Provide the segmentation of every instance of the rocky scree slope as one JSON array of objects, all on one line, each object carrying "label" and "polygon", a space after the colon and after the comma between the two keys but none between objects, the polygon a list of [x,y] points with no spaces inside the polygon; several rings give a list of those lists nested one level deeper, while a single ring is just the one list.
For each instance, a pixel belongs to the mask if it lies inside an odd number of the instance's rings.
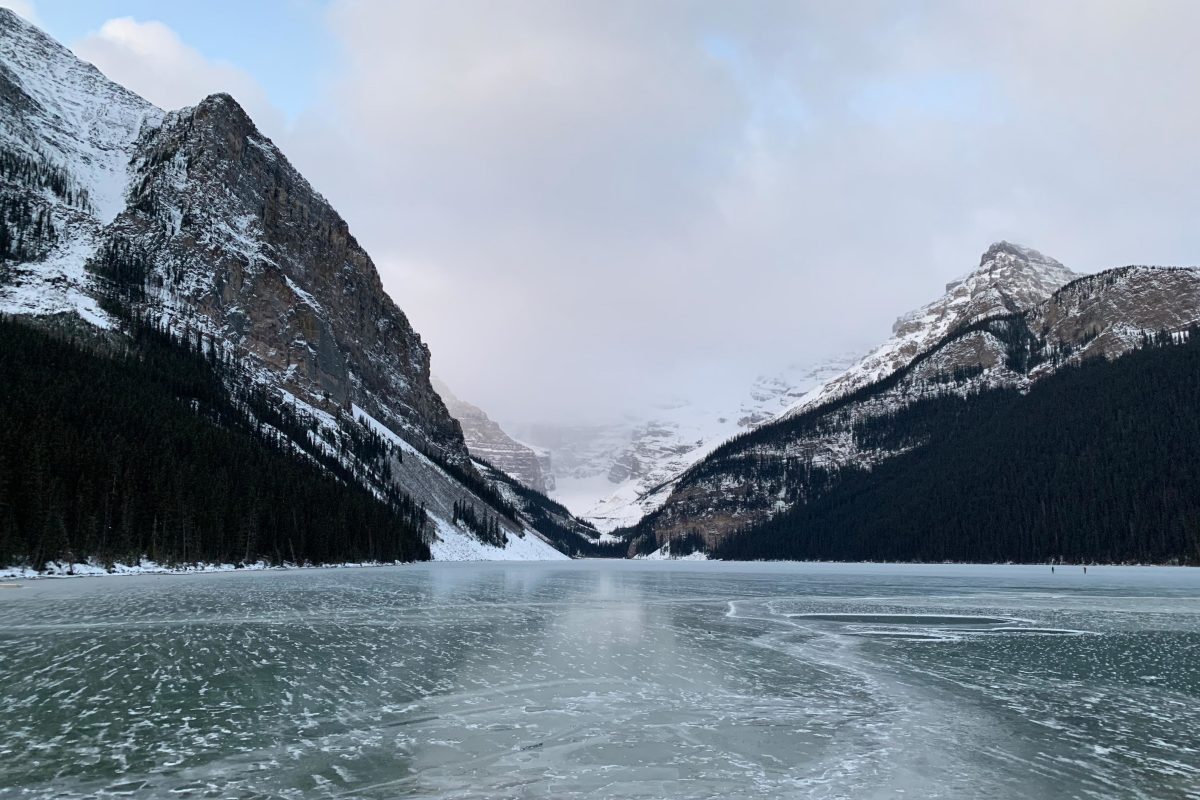
[{"label": "rocky scree slope", "polygon": [[[506,536],[534,536],[542,554],[556,554],[533,529],[524,507],[504,504],[496,475],[482,476],[471,460],[461,430],[430,383],[430,351],[383,288],[377,271],[344,222],[228,95],[212,95],[194,107],[166,113],[114,83],[13,12],[0,8],[0,302],[0,312],[45,322],[82,318],[81,332],[119,332],[121,315],[149,321],[235,358],[241,378],[311,420],[310,445],[336,452],[346,425],[368,425],[390,441],[394,480],[429,512],[441,539],[473,535],[451,519],[454,504],[469,504],[499,519]],[[363,477],[378,473],[363,463],[354,466]]]},{"label": "rocky scree slope", "polygon": [[806,501],[819,487],[813,485],[814,468],[823,476],[848,466],[866,468],[922,445],[921,441],[901,441],[884,448],[865,443],[860,433],[867,424],[886,425],[889,416],[918,401],[949,395],[967,397],[984,389],[1008,387],[1026,392],[1031,384],[1069,364],[1093,357],[1117,358],[1135,349],[1152,334],[1182,332],[1200,320],[1200,272],[1192,268],[1124,267],[1080,278],[1036,251],[1001,242],[988,249],[976,271],[948,286],[946,296],[899,320],[893,338],[819,392],[776,420],[724,443],[675,482],[664,505],[626,533],[635,548],[647,552],[668,541],[698,533],[710,547],[745,527],[766,521]]}]

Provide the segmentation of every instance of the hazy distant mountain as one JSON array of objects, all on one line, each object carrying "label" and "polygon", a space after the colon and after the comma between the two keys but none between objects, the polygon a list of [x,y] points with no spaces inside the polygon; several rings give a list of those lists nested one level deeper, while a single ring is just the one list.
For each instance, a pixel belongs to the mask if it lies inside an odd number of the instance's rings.
[{"label": "hazy distant mountain", "polygon": [[639,418],[628,418],[608,424],[579,425],[529,424],[511,426],[518,437],[547,454],[555,486],[552,496],[604,531],[633,524],[666,498],[659,489],[730,436],[771,419],[797,403],[856,360],[854,356],[841,355],[813,365],[794,364],[777,374],[756,379],[739,407],[715,412],[708,403],[679,401],[659,407]]},{"label": "hazy distant mountain", "polygon": [[529,488],[544,493],[552,492],[555,486],[553,473],[550,467],[550,455],[544,451],[538,451],[513,439],[480,408],[457,397],[446,384],[434,376],[432,384],[447,406],[450,413],[462,426],[465,442],[473,457],[486,461]]}]

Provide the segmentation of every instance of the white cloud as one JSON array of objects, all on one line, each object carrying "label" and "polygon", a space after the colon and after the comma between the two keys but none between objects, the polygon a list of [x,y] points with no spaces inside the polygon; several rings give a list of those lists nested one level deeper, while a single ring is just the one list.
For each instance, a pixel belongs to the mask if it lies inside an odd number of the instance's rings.
[{"label": "white cloud", "polygon": [[[1189,42],[1200,21],[1200,3],[1009,0],[986,4],[939,0],[922,3],[672,0],[540,1],[427,3],[384,0],[334,0],[328,15],[344,59],[324,99],[296,122],[287,153],[342,212],[380,267],[386,286],[433,347],[435,369],[464,396],[502,419],[583,417],[676,395],[741,395],[752,373],[872,342],[887,334],[893,316],[930,299],[946,280],[968,269],[992,240],[1008,238],[1037,247],[1080,270],[1131,262],[1196,262],[1200,164],[1192,155],[1200,133],[1200,51]],[[188,87],[198,70],[239,95],[233,79],[174,39],[173,56],[133,56],[159,39],[142,26],[138,45],[123,44],[119,29],[93,38],[121,55],[102,68],[164,64],[162,93]],[[109,73],[152,97],[154,75]]]},{"label": "white cloud", "polygon": [[194,105],[208,95],[223,92],[230,94],[246,109],[261,130],[273,137],[281,137],[285,131],[285,116],[271,102],[265,90],[250,74],[231,64],[210,59],[182,40],[174,30],[159,21],[140,21],[127,17],[108,20],[96,31],[74,43],[72,48],[81,58],[92,63],[112,79],[135,91],[158,106],[171,109]]}]

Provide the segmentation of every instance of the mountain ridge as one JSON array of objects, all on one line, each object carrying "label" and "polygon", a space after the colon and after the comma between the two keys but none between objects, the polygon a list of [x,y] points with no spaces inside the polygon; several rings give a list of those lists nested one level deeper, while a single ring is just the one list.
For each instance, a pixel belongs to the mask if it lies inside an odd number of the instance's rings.
[{"label": "mountain ridge", "polygon": [[942,297],[900,316],[893,325],[891,337],[864,357],[859,363],[785,411],[782,417],[819,405],[832,397],[848,392],[892,373],[955,328],[991,314],[1015,311],[1033,304],[1051,295],[1056,289],[1081,276],[1034,249],[999,240],[991,245],[981,256],[979,266],[962,276],[947,283]]},{"label": "mountain ridge", "polygon": [[[1093,357],[1118,358],[1138,348],[1150,336],[1162,330],[1182,332],[1200,320],[1200,271],[1190,268],[1123,267],[1074,278],[1028,308],[1012,310],[988,282],[976,283],[986,302],[973,304],[956,292],[962,282],[951,282],[947,296],[904,318],[935,322],[917,336],[902,328],[900,336],[924,342],[941,332],[941,338],[911,356],[891,340],[863,360],[871,368],[878,367],[877,353],[898,354],[895,370],[851,369],[838,388],[792,410],[775,421],[726,442],[672,484],[671,495],[659,510],[625,534],[638,548],[656,547],[699,530],[708,546],[717,546],[736,530],[762,523],[806,502],[809,490],[804,475],[814,468],[830,472],[849,467],[867,469],[921,442],[896,451],[864,449],[854,433],[857,427],[889,416],[919,399],[954,394],[964,397],[987,389],[1009,387],[1022,391],[1065,366]],[[1038,295],[1046,288],[1043,282],[1035,286]],[[1001,254],[1011,259],[1011,244]]]}]

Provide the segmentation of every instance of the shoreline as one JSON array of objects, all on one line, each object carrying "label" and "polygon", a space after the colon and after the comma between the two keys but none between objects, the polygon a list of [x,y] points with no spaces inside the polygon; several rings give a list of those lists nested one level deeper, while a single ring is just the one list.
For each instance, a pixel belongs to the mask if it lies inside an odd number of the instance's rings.
[{"label": "shoreline", "polygon": [[[112,570],[90,563],[56,564],[54,570],[41,572],[24,567],[0,568],[0,590],[21,587],[16,581],[134,576],[177,576],[257,572],[280,572],[298,570],[326,570],[376,568],[429,564],[493,563],[510,565],[516,563],[561,563],[556,560],[521,559],[517,560],[495,559],[443,560],[432,559],[428,561],[392,562],[344,562],[324,564],[270,564],[262,561],[247,565],[207,563],[172,567],[145,560],[136,565],[115,564]],[[1065,573],[1087,568],[1195,568],[1194,565],[1174,563],[1119,563],[1097,562],[1085,564],[1053,564],[1038,562],[927,562],[761,560],[747,561],[734,561],[688,558],[634,558],[630,559],[578,558],[567,561],[642,564],[727,565],[731,567],[754,565],[782,567],[788,565],[838,567],[992,567],[1057,568]]]},{"label": "shoreline", "polygon": [[432,562],[422,561],[401,562],[344,562],[324,564],[295,564],[286,562],[280,566],[261,561],[246,565],[207,563],[178,566],[168,566],[144,559],[138,565],[114,564],[111,570],[102,565],[80,562],[68,564],[57,561],[53,570],[37,571],[30,568],[14,566],[0,568],[0,581],[87,578],[112,577],[146,575],[187,575],[250,572],[388,567]]}]

